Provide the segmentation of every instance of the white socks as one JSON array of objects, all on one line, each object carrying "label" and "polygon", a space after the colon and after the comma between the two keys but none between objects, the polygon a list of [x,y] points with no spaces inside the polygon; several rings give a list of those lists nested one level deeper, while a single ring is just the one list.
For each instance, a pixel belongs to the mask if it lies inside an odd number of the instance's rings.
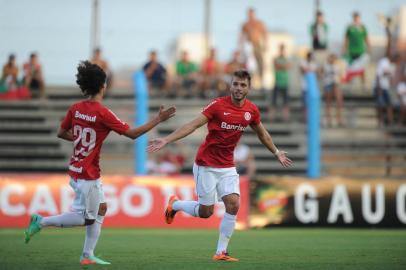
[{"label": "white socks", "polygon": [[225,213],[220,225],[220,233],[217,248],[216,254],[219,254],[223,252],[227,251],[227,247],[234,230],[236,222],[236,215],[230,215],[232,214]]},{"label": "white socks", "polygon": [[178,211],[183,211],[194,217],[199,217],[199,203],[196,201],[184,201],[178,200],[173,203],[173,210]]},{"label": "white socks", "polygon": [[40,223],[41,227],[53,226],[60,227],[64,227],[83,226],[85,222],[85,220],[83,214],[74,212],[68,212],[60,215],[53,216],[43,217]]},{"label": "white socks", "polygon": [[[216,254],[219,254],[223,252],[227,251],[228,244],[231,237],[233,233],[236,223],[236,215],[232,215],[226,212],[224,215],[220,225],[220,233],[217,248]],[[183,201],[179,200],[174,202],[172,206],[173,210],[178,211],[182,211],[187,213],[195,217],[199,217],[199,203],[196,201]]]},{"label": "white socks", "polygon": [[[41,227],[55,226],[58,227],[65,227],[82,226],[86,223],[83,214],[72,212],[68,212],[60,215],[45,217],[43,217],[40,223]],[[104,216],[98,215],[94,223],[91,225],[86,226],[86,236],[84,245],[83,254],[86,254],[88,256],[94,256],[94,250],[96,246],[98,239],[100,235],[102,224],[104,220]]]},{"label": "white socks", "polygon": [[98,215],[95,222],[91,225],[86,226],[86,235],[83,252],[83,255],[87,257],[92,256],[94,256],[94,250],[96,246],[98,239],[100,235],[102,225],[104,218],[104,216],[102,216]]}]

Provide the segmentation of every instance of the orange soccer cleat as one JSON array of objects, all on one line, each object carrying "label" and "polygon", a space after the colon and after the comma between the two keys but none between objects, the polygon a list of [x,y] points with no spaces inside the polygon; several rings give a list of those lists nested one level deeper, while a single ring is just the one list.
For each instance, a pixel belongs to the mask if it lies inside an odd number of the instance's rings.
[{"label": "orange soccer cleat", "polygon": [[219,254],[216,254],[211,258],[215,261],[224,261],[235,262],[239,261],[239,259],[232,257],[226,252],[223,252]]},{"label": "orange soccer cleat", "polygon": [[172,206],[175,201],[179,200],[177,196],[175,195],[173,195],[169,198],[167,206],[165,210],[165,220],[167,224],[171,224],[173,221],[177,211],[173,210]]}]

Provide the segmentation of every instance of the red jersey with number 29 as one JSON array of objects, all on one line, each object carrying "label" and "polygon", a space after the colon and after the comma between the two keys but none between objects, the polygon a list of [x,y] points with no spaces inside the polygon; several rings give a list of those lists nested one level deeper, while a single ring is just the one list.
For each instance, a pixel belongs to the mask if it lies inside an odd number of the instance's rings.
[{"label": "red jersey with number 29", "polygon": [[96,101],[86,100],[73,104],[68,111],[60,127],[66,130],[72,130],[74,139],[73,144],[73,152],[69,166],[69,174],[73,179],[95,180],[100,178],[100,169],[99,165],[100,153],[103,142],[111,130],[116,132],[121,135],[129,129],[129,125],[121,120],[112,112],[108,108]]},{"label": "red jersey with number 29", "polygon": [[199,149],[195,161],[198,166],[206,166],[220,168],[234,167],[234,150],[243,132],[252,124],[256,125],[260,123],[260,113],[256,105],[247,99],[245,101],[242,107],[238,107],[232,103],[231,96],[216,98],[204,108],[202,112],[208,119],[208,134],[204,142]]}]

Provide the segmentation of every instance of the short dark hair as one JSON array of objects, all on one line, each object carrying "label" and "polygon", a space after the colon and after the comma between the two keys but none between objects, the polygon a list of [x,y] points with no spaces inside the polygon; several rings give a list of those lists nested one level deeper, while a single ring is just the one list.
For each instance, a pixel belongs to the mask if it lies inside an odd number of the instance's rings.
[{"label": "short dark hair", "polygon": [[238,69],[240,70],[236,70],[233,74],[233,77],[236,77],[242,79],[248,79],[248,84],[250,87],[251,83],[251,76],[249,72],[247,70],[243,69]]},{"label": "short dark hair", "polygon": [[10,61],[15,60],[16,57],[15,54],[11,53],[13,54],[9,54],[8,61],[8,62],[12,62]]},{"label": "short dark hair", "polygon": [[106,73],[99,66],[88,61],[81,61],[77,68],[78,73],[76,75],[76,82],[79,86],[82,92],[86,97],[93,96],[97,95],[103,87],[106,82]]}]

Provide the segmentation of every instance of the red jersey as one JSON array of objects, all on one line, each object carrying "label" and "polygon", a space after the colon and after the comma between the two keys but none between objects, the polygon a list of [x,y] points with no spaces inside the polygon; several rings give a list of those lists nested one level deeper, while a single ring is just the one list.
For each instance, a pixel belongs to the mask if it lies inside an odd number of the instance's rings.
[{"label": "red jersey", "polygon": [[203,144],[200,145],[195,161],[198,166],[207,166],[219,168],[223,168],[234,167],[234,150],[243,132],[248,126],[252,124],[256,125],[260,123],[260,113],[256,105],[247,99],[245,101],[242,107],[238,107],[232,103],[231,96],[228,96],[215,99],[207,106],[203,109],[202,114],[208,118],[208,134]]},{"label": "red jersey", "polygon": [[61,128],[67,130],[71,129],[74,137],[73,146],[73,154],[70,161],[69,168],[69,175],[74,179],[97,180],[100,176],[100,168],[99,166],[100,152],[103,142],[111,130],[116,132],[121,135],[129,129],[129,125],[119,119],[116,115],[103,105],[96,101],[86,100],[73,104],[70,108],[61,124]]}]

